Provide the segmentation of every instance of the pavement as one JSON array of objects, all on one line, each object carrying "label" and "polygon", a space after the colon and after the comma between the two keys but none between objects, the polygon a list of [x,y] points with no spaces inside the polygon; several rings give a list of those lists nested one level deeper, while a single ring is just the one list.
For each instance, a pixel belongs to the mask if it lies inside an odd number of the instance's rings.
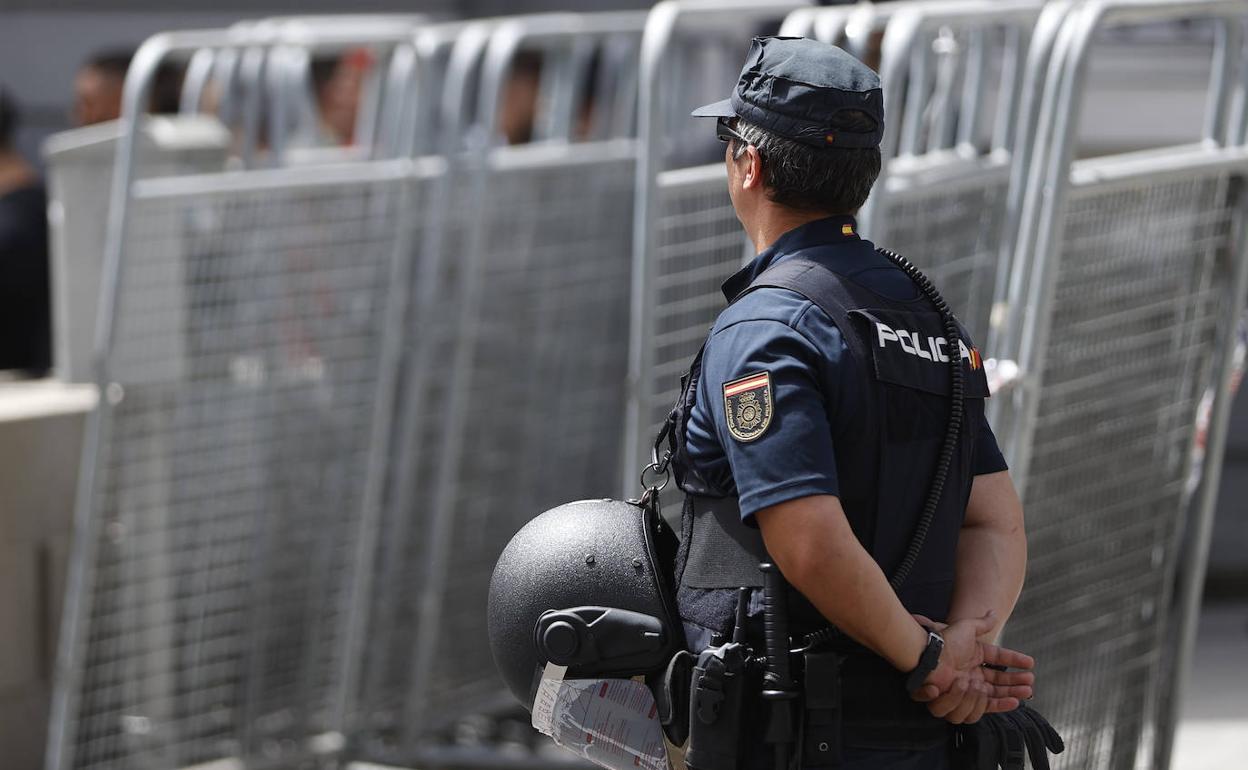
[{"label": "pavement", "polygon": [[1248,768],[1248,600],[1234,603],[1206,604],[1202,609],[1192,670],[1189,675],[1171,770],[1230,770],[1234,768]]}]

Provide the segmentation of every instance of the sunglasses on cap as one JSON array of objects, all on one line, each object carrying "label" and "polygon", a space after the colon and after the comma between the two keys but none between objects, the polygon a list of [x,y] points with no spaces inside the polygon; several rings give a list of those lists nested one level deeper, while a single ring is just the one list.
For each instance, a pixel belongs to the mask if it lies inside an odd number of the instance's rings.
[{"label": "sunglasses on cap", "polygon": [[731,124],[732,118],[719,117],[716,122],[716,138],[725,143],[735,139],[745,144],[752,144],[744,136],[733,128]]}]

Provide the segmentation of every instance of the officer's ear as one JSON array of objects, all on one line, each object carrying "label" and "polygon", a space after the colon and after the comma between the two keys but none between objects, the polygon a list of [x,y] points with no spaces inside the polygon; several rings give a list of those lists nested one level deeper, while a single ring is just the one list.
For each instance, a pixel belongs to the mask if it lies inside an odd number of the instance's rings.
[{"label": "officer's ear", "polygon": [[761,154],[754,145],[748,145],[737,161],[741,164],[742,178],[742,188],[748,190],[761,190],[764,185],[763,167]]}]

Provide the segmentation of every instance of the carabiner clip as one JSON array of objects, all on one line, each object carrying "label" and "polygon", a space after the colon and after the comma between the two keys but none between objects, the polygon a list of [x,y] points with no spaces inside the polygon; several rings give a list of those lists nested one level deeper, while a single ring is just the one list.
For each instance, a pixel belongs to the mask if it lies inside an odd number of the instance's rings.
[{"label": "carabiner clip", "polygon": [[653,468],[656,472],[666,474],[670,465],[673,453],[670,449],[664,452],[663,457],[660,459],[658,455],[658,446],[657,444],[652,448],[651,457],[652,461],[647,470]]},{"label": "carabiner clip", "polygon": [[[664,489],[669,483],[671,479],[671,474],[668,465],[670,459],[666,456],[662,462],[656,461],[646,466],[642,471],[639,479],[642,487],[647,493],[652,492],[656,494]],[[653,483],[647,483],[647,473],[654,473]]]}]

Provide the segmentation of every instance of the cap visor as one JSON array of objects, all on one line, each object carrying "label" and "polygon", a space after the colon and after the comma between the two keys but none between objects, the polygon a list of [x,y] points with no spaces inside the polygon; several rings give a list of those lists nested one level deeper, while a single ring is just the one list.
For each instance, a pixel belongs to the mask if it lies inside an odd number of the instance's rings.
[{"label": "cap visor", "polygon": [[736,113],[731,104],[731,99],[725,99],[720,101],[705,105],[694,110],[690,115],[694,117],[735,117]]}]

